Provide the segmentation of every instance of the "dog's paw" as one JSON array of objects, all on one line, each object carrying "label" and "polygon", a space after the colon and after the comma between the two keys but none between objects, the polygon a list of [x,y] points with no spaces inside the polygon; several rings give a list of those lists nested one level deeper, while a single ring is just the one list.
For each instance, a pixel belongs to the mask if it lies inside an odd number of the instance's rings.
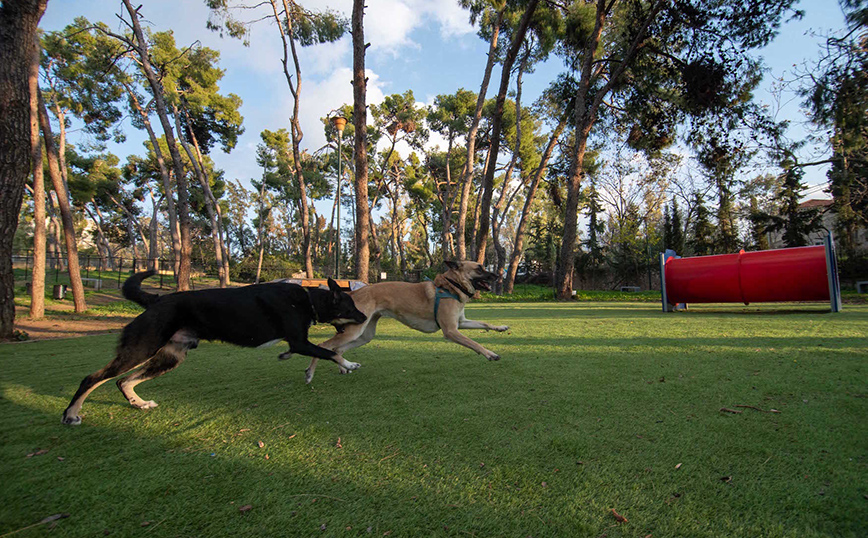
[{"label": "dog's paw", "polygon": [[314,372],[312,370],[308,369],[305,372],[305,381],[306,385],[311,383],[314,376]]},{"label": "dog's paw", "polygon": [[293,354],[293,353],[288,351],[283,353],[282,353],[278,356],[278,360],[286,360],[291,358]]},{"label": "dog's paw", "polygon": [[494,329],[495,331],[500,332],[504,332],[508,330],[509,330],[509,326],[504,325],[502,326],[495,326]]},{"label": "dog's paw", "polygon": [[347,361],[344,365],[343,368],[349,372],[350,372],[357,369],[361,367],[360,363],[351,362]]},{"label": "dog's paw", "polygon": [[497,361],[501,359],[500,355],[499,355],[495,353],[491,352],[487,357],[489,361]]},{"label": "dog's paw", "polygon": [[130,402],[133,407],[144,410],[158,407],[158,405],[155,401],[151,400],[152,401],[146,401]]},{"label": "dog's paw", "polygon": [[68,417],[65,415],[63,415],[62,420],[62,424],[67,425],[77,426],[81,424],[82,420],[80,416],[76,416]]}]

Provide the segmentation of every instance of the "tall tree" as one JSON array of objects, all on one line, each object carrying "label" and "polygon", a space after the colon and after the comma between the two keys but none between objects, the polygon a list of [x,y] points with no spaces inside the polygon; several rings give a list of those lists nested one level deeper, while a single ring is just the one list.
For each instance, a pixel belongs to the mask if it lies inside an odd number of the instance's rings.
[{"label": "tall tree", "polygon": [[[442,249],[444,260],[453,255],[462,260],[466,255],[461,224],[459,222],[458,233],[462,235],[457,242],[457,252],[450,252],[454,243],[452,235],[452,216],[455,202],[459,194],[455,188],[459,183],[453,180],[452,173],[453,164],[452,159],[453,148],[456,142],[463,136],[468,136],[469,130],[475,123],[478,128],[478,120],[474,115],[474,103],[478,103],[477,97],[474,93],[462,88],[453,94],[436,96],[427,116],[427,122],[431,129],[446,138],[447,144],[445,155],[445,175],[441,197],[442,225],[441,239]],[[469,165],[465,162],[465,173]]]},{"label": "tall tree", "polygon": [[671,218],[670,220],[672,229],[671,244],[672,245],[667,247],[673,249],[676,253],[683,254],[684,250],[684,229],[682,223],[681,212],[678,206],[677,198],[673,198],[671,208]]},{"label": "tall tree", "polygon": [[714,244],[714,227],[710,220],[710,213],[700,192],[696,192],[694,196],[695,216],[694,220],[692,224],[691,236],[688,243],[694,256],[701,256],[713,254]]},{"label": "tall tree", "polygon": [[238,138],[244,131],[240,114],[241,98],[234,94],[222,95],[218,84],[224,73],[217,66],[220,52],[204,47],[180,51],[176,48],[172,32],[161,32],[153,35],[152,55],[156,62],[163,66],[163,83],[167,93],[167,100],[171,105],[179,142],[187,155],[194,174],[203,192],[203,200],[211,225],[211,230],[221,287],[227,286],[229,282],[229,255],[224,243],[223,222],[220,205],[212,190],[213,177],[209,174],[204,158],[218,141],[224,152],[229,153],[234,147]]},{"label": "tall tree", "polygon": [[172,123],[169,118],[169,112],[161,77],[152,64],[148,42],[140,23],[139,8],[134,8],[129,0],[122,0],[130,19],[122,19],[132,32],[131,36],[118,34],[101,27],[101,31],[123,43],[134,53],[154,99],[154,109],[158,116],[166,139],[169,152],[172,158],[173,169],[177,185],[178,211],[178,221],[180,233],[180,258],[177,271],[177,289],[182,292],[190,289],[192,247],[189,190],[183,163],[174,134]]},{"label": "tall tree", "polygon": [[[270,0],[257,4],[241,2],[236,7],[255,9],[266,4],[271,8],[271,13],[263,18],[273,21],[278,29],[282,44],[282,64],[285,77],[292,99],[293,111],[290,119],[293,155],[295,167],[294,174],[301,193],[300,200],[300,212],[303,236],[303,247],[306,273],[309,278],[313,277],[313,265],[311,255],[311,235],[306,184],[301,155],[300,145],[304,135],[300,122],[299,114],[301,105],[302,74],[297,45],[305,46],[333,42],[341,38],[346,30],[346,21],[334,11],[317,12],[306,9],[294,0]],[[208,22],[208,27],[215,30],[225,30],[233,37],[247,37],[249,24],[230,16],[231,0],[205,0],[211,11],[212,17]]]},{"label": "tall tree", "polygon": [[12,265],[12,248],[26,181],[31,168],[31,82],[33,75],[32,67],[38,24],[48,0],[6,0],[0,6],[0,63],[0,156],[0,214],[0,339],[10,338],[13,333],[14,319],[14,275]]},{"label": "tall tree", "polygon": [[804,208],[800,206],[801,194],[805,189],[805,185],[801,181],[804,171],[800,168],[791,167],[785,171],[781,189],[777,196],[777,211],[773,214],[765,215],[766,226],[763,231],[771,231],[780,232],[785,247],[797,247],[811,245],[810,234],[823,229],[822,216],[816,208]]},{"label": "tall tree", "polygon": [[44,315],[46,256],[46,193],[45,189],[42,150],[39,121],[38,80],[38,75],[40,59],[39,47],[34,47],[31,65],[31,71],[28,78],[30,97],[30,124],[32,152],[33,201],[34,207],[33,258],[30,315],[31,319],[41,319]]},{"label": "tall tree", "polygon": [[365,70],[365,57],[367,46],[364,39],[364,0],[353,0],[353,6],[351,28],[353,47],[353,123],[356,127],[354,141],[356,223],[355,228],[355,262],[357,278],[366,283],[369,279],[369,263],[370,253],[368,241],[368,223],[370,216],[370,207],[368,201],[368,167],[367,144],[367,129],[360,126],[367,126],[366,117],[367,113],[366,94],[367,80]]},{"label": "tall tree", "polygon": [[500,30],[504,20],[504,16],[507,5],[506,1],[491,2],[475,0],[460,0],[460,5],[471,10],[471,24],[480,21],[479,36],[489,41],[489,48],[483,77],[477,97],[475,111],[466,138],[466,158],[461,180],[461,192],[457,222],[456,238],[458,259],[468,259],[466,236],[466,224],[476,153],[477,135],[493,66],[496,62]]},{"label": "tall tree", "polygon": [[832,209],[836,216],[837,239],[847,256],[853,256],[857,251],[859,229],[868,227],[868,143],[868,3],[864,0],[838,0],[846,17],[847,27],[838,35],[828,36],[816,63],[807,67],[802,75],[802,94],[811,113],[811,120],[824,131],[831,130],[830,145],[832,150],[831,167],[827,174],[833,199]]},{"label": "tall tree", "polygon": [[[635,123],[631,145],[653,152],[674,142],[674,127],[688,116],[708,119],[727,114],[729,105],[742,101],[756,82],[757,63],[747,57],[748,50],[765,45],[774,36],[783,16],[795,2],[791,0],[740,0],[722,3],[714,0],[689,0],[673,3],[663,0],[636,2],[597,0],[593,3],[577,0],[564,7],[568,30],[561,52],[579,80],[574,116],[576,139],[572,152],[564,217],[564,231],[556,280],[557,296],[562,299],[570,298],[577,237],[577,219],[585,155],[589,138],[603,110],[614,115],[622,112]],[[618,107],[607,107],[617,100]]]},{"label": "tall tree", "polygon": [[73,217],[68,190],[62,176],[58,149],[54,140],[46,107],[40,91],[38,91],[39,120],[43,136],[49,168],[49,173],[54,189],[63,224],[63,229],[67,258],[67,269],[73,294],[75,312],[84,312],[87,308],[80,272],[77,243]]},{"label": "tall tree", "polygon": [[494,177],[497,159],[499,153],[504,105],[509,87],[513,65],[522,46],[533,15],[539,3],[539,0],[529,0],[517,28],[513,34],[511,43],[503,61],[500,85],[495,104],[492,122],[491,144],[489,148],[489,160],[483,177],[480,210],[480,226],[477,238],[477,261],[482,264],[485,260],[486,243],[489,231],[491,202],[494,188]]}]

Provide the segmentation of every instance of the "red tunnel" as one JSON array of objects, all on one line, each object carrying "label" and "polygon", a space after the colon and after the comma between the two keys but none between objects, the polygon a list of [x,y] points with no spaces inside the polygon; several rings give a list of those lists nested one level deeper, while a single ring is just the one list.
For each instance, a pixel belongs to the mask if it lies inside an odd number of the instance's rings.
[{"label": "red tunnel", "polygon": [[737,254],[719,255],[684,258],[670,258],[665,261],[665,287],[666,301],[671,304],[684,303],[723,303],[742,302],[746,304],[758,302],[813,301],[830,301],[830,282],[827,269],[826,246],[812,246],[752,252],[741,251]]}]

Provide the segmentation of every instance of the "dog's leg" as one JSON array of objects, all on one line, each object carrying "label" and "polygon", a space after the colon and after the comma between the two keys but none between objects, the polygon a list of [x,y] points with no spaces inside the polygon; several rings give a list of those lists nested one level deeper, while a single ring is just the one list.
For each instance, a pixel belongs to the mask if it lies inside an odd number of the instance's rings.
[{"label": "dog's leg", "polygon": [[484,356],[489,360],[499,360],[501,356],[485,348],[481,345],[459,332],[457,320],[453,321],[446,321],[441,316],[441,329],[445,338],[451,341],[471,349]]},{"label": "dog's leg", "polygon": [[168,343],[164,346],[145,364],[143,368],[132,374],[117,381],[117,386],[132,406],[141,409],[147,409],[157,407],[157,403],[153,401],[146,401],[139,397],[134,389],[140,383],[160,376],[177,367],[184,359],[188,350],[198,346],[198,339],[190,332],[183,330],[179,330],[172,337]]},{"label": "dog's leg", "polygon": [[[381,316],[377,314],[371,316],[363,324],[346,325],[343,332],[320,344],[321,347],[334,351],[349,367],[342,366],[340,362],[335,361],[338,365],[341,374],[347,373],[359,368],[361,364],[344,360],[342,356],[344,352],[355,348],[370,342],[374,336],[376,331],[376,325]],[[313,357],[306,371],[306,383],[309,384],[313,379],[318,360],[316,357]]]},{"label": "dog's leg", "polygon": [[139,397],[134,389],[140,383],[160,376],[177,367],[184,360],[186,353],[186,348],[182,348],[173,343],[169,343],[160,350],[147,362],[143,368],[128,376],[117,381],[117,386],[132,406],[141,409],[149,409],[159,406],[154,400],[146,401]]},{"label": "dog's leg", "polygon": [[471,329],[492,330],[500,332],[508,331],[509,327],[505,325],[499,326],[493,326],[489,324],[484,322],[465,319],[460,319],[458,327],[460,329]]},{"label": "dog's leg", "polygon": [[360,366],[356,363],[352,363],[345,360],[338,354],[331,350],[316,345],[308,341],[290,341],[290,352],[296,353],[312,357],[316,359],[324,359],[332,361],[338,364],[340,368],[347,370],[354,370]]},{"label": "dog's leg", "polygon": [[84,401],[91,392],[105,382],[129,371],[146,361],[148,357],[139,349],[120,349],[117,357],[102,369],[84,378],[69,405],[64,412],[62,418],[62,423],[68,425],[79,425],[81,421],[79,414]]}]

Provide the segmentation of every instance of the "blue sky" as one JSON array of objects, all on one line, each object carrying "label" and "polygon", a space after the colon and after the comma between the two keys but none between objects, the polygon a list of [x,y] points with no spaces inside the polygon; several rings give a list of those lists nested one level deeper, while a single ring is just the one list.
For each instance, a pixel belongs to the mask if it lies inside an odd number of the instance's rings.
[{"label": "blue sky", "polygon": [[[488,45],[479,38],[456,0],[368,0],[365,21],[366,41],[371,42],[366,61],[369,76],[368,103],[377,103],[386,95],[412,90],[418,102],[430,104],[437,94],[452,93],[461,87],[478,92]],[[232,39],[224,39],[204,28],[209,13],[202,0],[139,0],[143,5],[141,13],[155,31],[173,29],[179,48],[197,41],[221,52],[220,67],[227,71],[220,85],[223,93],[235,93],[242,97],[246,131],[231,155],[215,150],[212,156],[217,166],[225,171],[227,180],[239,179],[245,185],[262,174],[254,159],[261,130],[287,127],[292,105],[281,65],[282,50],[276,28],[264,21],[254,26],[249,48]],[[792,72],[793,66],[818,57],[818,39],[809,35],[811,31],[822,33],[843,27],[843,15],[834,0],[806,0],[798,6],[806,12],[804,20],[787,22],[775,42],[760,52],[770,69],[757,97],[770,105],[779,119],[790,119],[794,125],[793,136],[801,136],[798,126],[806,122],[797,98],[790,93],[779,103],[768,92],[774,80]],[[302,146],[314,152],[326,143],[319,118],[344,103],[352,103],[351,68],[353,59],[349,34],[336,43],[301,49],[302,72],[301,123],[305,135]],[[122,28],[116,14],[124,7],[120,1],[90,0],[51,0],[40,25],[45,30],[60,30],[78,16],[107,23],[111,28]],[[525,77],[524,102],[531,103],[562,68],[559,60],[554,58]],[[142,154],[144,136],[126,123],[128,141],[121,146],[113,145],[108,149],[124,160],[128,154]],[[318,0],[302,2],[307,8],[331,8],[350,16],[352,0]],[[824,169],[808,170],[805,183],[812,185],[825,183]],[[489,96],[496,90],[499,73],[495,70]],[[69,137],[73,143],[82,135],[72,132]]]}]

